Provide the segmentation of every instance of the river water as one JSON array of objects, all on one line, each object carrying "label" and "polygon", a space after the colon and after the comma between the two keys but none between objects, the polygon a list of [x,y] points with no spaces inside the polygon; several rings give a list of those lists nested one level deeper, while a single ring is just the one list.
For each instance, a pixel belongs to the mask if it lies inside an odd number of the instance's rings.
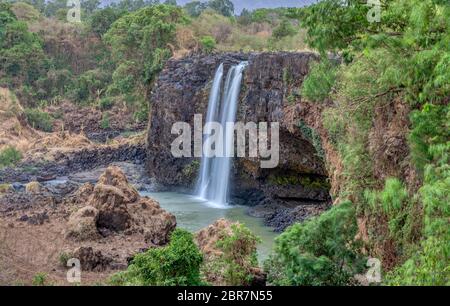
[{"label": "river water", "polygon": [[185,229],[191,232],[195,232],[213,223],[218,219],[223,218],[233,221],[239,221],[250,229],[253,233],[259,237],[262,241],[258,246],[258,258],[260,262],[267,258],[271,251],[273,246],[274,240],[277,235],[272,229],[264,225],[262,219],[249,216],[246,213],[246,207],[242,206],[230,206],[227,208],[218,208],[213,205],[209,205],[206,201],[194,196],[175,192],[141,192],[141,196],[148,196],[158,201],[162,208],[174,214],[177,219],[177,227]]}]

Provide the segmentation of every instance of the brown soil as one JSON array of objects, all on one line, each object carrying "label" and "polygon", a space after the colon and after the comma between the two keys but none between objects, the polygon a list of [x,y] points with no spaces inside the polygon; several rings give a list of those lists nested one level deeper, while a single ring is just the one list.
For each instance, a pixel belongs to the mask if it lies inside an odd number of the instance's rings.
[{"label": "brown soil", "polygon": [[[72,285],[66,279],[67,269],[60,257],[84,256],[85,260],[80,258],[82,267],[81,280],[83,285],[105,283],[110,275],[120,270],[126,269],[128,262],[133,255],[144,250],[167,242],[167,237],[176,225],[175,217],[161,209],[156,201],[147,197],[141,198],[128,183],[125,177],[118,167],[109,167],[95,188],[85,185],[60,201],[42,191],[38,193],[27,192],[26,196],[31,197],[27,205],[7,205],[0,200],[0,284],[32,284],[33,277],[38,273],[45,273],[47,284],[64,285]],[[67,233],[73,222],[69,224],[69,219],[76,222],[77,212],[89,206],[97,206],[98,211],[106,213],[119,207],[121,212],[126,212],[130,219],[125,228],[116,230],[97,227],[98,234],[84,239],[75,239]],[[116,192],[109,195],[105,193],[97,194],[99,187],[108,186]],[[129,195],[116,203],[115,194]]]}]

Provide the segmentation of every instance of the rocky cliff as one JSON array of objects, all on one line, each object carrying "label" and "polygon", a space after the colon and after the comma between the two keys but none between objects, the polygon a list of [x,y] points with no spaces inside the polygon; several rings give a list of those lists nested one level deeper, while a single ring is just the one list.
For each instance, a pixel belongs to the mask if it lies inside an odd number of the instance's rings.
[{"label": "rocky cliff", "polygon": [[195,183],[199,162],[199,158],[174,158],[170,151],[172,141],[178,136],[171,134],[172,124],[178,121],[188,122],[193,126],[194,113],[206,115],[209,93],[216,68],[224,62],[225,74],[230,66],[244,60],[250,62],[244,74],[239,102],[237,120],[243,122],[280,122],[280,161],[278,167],[271,169],[262,169],[257,158],[234,158],[231,196],[234,202],[249,205],[254,205],[269,201],[278,201],[288,206],[308,202],[326,202],[329,198],[327,175],[320,146],[320,138],[299,118],[292,118],[292,101],[301,99],[298,90],[308,72],[310,62],[316,59],[316,54],[305,52],[301,53],[257,53],[253,54],[231,53],[207,55],[198,55],[169,61],[157,80],[149,102],[151,107],[150,121],[148,137],[148,156],[147,167],[149,172],[162,186],[192,188]]}]

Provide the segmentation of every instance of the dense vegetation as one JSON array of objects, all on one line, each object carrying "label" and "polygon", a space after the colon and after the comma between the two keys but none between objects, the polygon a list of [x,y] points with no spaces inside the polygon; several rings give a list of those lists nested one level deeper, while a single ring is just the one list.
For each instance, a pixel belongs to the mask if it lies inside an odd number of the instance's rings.
[{"label": "dense vegetation", "polygon": [[[106,113],[116,105],[134,114],[135,121],[146,121],[149,110],[147,100],[154,78],[162,68],[166,60],[173,56],[182,56],[190,52],[206,52],[236,50],[300,49],[304,47],[301,31],[296,20],[290,17],[286,10],[259,10],[252,13],[244,11],[241,16],[235,17],[233,3],[228,0],[212,0],[208,2],[191,2],[183,8],[176,6],[174,1],[166,1],[161,5],[158,1],[148,0],[132,1],[126,0],[101,8],[98,0],[81,1],[81,23],[68,23],[67,18],[68,7],[66,1],[56,0],[50,2],[26,0],[2,2],[0,8],[0,86],[11,88],[25,107],[44,109],[50,105],[57,105],[65,101],[84,106],[96,106]],[[30,111],[30,118],[36,119],[39,114]],[[52,130],[44,123],[43,131]]]},{"label": "dense vegetation", "polygon": [[[322,56],[320,62],[314,64],[300,91],[303,99],[323,104],[323,124],[342,163],[338,193],[332,196],[341,203],[326,213],[307,222],[290,227],[277,239],[274,253],[265,265],[271,283],[279,285],[333,285],[354,284],[354,274],[362,272],[367,257],[379,258],[383,265],[383,282],[387,284],[450,285],[450,169],[449,164],[450,142],[450,6],[447,0],[384,0],[381,9],[380,22],[370,22],[367,17],[369,8],[364,1],[348,0],[345,6],[341,0],[324,0],[307,8],[295,9],[262,9],[234,16],[232,3],[228,0],[194,1],[181,8],[172,1],[122,1],[101,9],[97,0],[82,1],[81,23],[68,24],[66,0],[49,1],[0,2],[0,86],[10,88],[23,104],[28,122],[37,129],[51,132],[53,119],[42,109],[67,101],[78,105],[99,107],[103,112],[101,128],[109,128],[109,108],[119,106],[134,114],[135,121],[146,121],[148,116],[148,97],[155,78],[169,58],[183,56],[191,52],[289,50],[314,49]],[[202,258],[189,233],[176,230],[168,246],[137,255],[128,270],[115,276],[112,281],[117,284],[173,285],[195,285],[201,283]],[[234,229],[235,235],[219,244],[224,254],[209,268],[224,271],[227,284],[249,283],[249,267],[255,263],[254,250],[256,238],[244,229]],[[398,161],[380,159],[380,148],[374,148],[377,122],[398,115],[396,107],[407,109],[405,130],[393,131],[405,139],[405,159]],[[11,146],[0,152],[0,167],[20,161],[20,153]],[[242,241],[252,250],[241,251]],[[319,136],[313,131],[308,131],[315,140]],[[328,165],[329,171],[337,171],[333,165]]]},{"label": "dense vegetation", "polygon": [[176,229],[171,236],[170,242],[167,246],[159,248],[152,248],[145,252],[135,256],[127,271],[118,273],[112,277],[111,283],[117,285],[151,285],[155,286],[170,285],[201,285],[200,272],[200,266],[203,260],[202,255],[193,240],[193,234],[180,229]]},{"label": "dense vegetation", "polygon": [[[350,244],[348,238],[357,219],[366,225],[368,238],[363,242],[368,255],[381,259],[385,275],[383,281],[387,284],[450,285],[450,228],[448,222],[450,215],[449,127],[450,67],[450,7],[446,1],[434,0],[392,0],[383,2],[380,23],[370,23],[366,17],[369,8],[363,2],[350,0],[345,7],[339,0],[325,0],[299,12],[301,23],[307,31],[308,44],[322,54],[322,61],[314,67],[303,85],[302,94],[310,100],[318,103],[329,97],[335,104],[324,111],[324,124],[343,163],[339,194],[335,195],[342,201],[349,201],[356,207],[352,217],[342,217],[337,208],[302,225],[296,225],[286,231],[277,241],[275,264],[269,270],[275,283],[290,284],[329,284],[350,283],[348,278],[335,267],[342,261],[341,270],[351,268],[354,261],[346,259]],[[410,109],[407,143],[407,159],[394,163],[388,160],[382,165],[390,176],[385,179],[376,170],[377,152],[370,144],[374,136],[373,128],[377,117],[384,114],[392,116],[398,103]],[[342,56],[343,63],[339,64],[329,60],[328,52],[336,52]],[[317,242],[312,245],[308,243],[312,238]]]}]

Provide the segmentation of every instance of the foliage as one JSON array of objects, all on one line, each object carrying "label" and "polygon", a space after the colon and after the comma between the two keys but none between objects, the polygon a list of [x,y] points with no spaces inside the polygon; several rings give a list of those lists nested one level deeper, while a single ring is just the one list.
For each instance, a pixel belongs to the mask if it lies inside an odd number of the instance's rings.
[{"label": "foliage", "polygon": [[234,16],[234,3],[229,0],[209,0],[207,4],[209,8],[215,11],[224,16],[229,17]]},{"label": "foliage", "polygon": [[[322,62],[329,52],[340,54],[343,63],[333,71],[314,67],[309,77],[304,81],[302,93],[312,100],[331,95],[334,104],[324,111],[324,123],[333,144],[339,152],[343,167],[340,176],[340,199],[351,198],[359,214],[372,221],[367,224],[371,250],[386,251],[381,247],[386,239],[393,239],[397,258],[393,258],[399,265],[387,274],[386,284],[414,284],[419,285],[448,284],[449,275],[448,216],[449,211],[448,188],[448,108],[449,84],[448,80],[450,47],[450,7],[440,0],[391,0],[383,3],[381,22],[370,23],[365,16],[370,8],[365,3],[355,0],[347,1],[347,6],[338,0],[325,0],[299,11],[300,21],[307,31],[309,45],[322,53]],[[418,176],[413,183],[410,177],[388,178],[385,182],[374,176],[372,149],[369,145],[375,112],[386,111],[393,101],[401,101],[411,107],[409,143],[411,158]],[[376,229],[385,225],[388,230],[385,236]],[[384,182],[384,189],[378,189]]]},{"label": "foliage", "polygon": [[100,123],[100,127],[103,129],[109,129],[110,127],[110,117],[108,112],[104,112],[102,115],[102,119]]},{"label": "foliage", "polygon": [[38,273],[33,276],[32,283],[33,286],[43,286],[47,285],[47,274],[45,273]]},{"label": "foliage", "polygon": [[49,113],[37,109],[28,108],[24,111],[28,122],[33,128],[44,131],[45,132],[51,132],[53,128],[53,121],[54,121],[52,117]]},{"label": "foliage", "polygon": [[323,149],[320,136],[314,129],[310,127],[302,120],[300,120],[298,125],[300,130],[305,138],[311,142],[316,151],[316,154],[320,159],[325,160],[325,153]]},{"label": "foliage", "polygon": [[202,262],[202,255],[193,240],[192,234],[184,230],[179,229],[175,229],[171,236],[170,242],[166,247],[152,248],[145,252],[135,256],[132,262],[126,271],[115,274],[111,279],[111,283],[115,285],[154,285],[158,286],[165,285],[176,286],[197,285],[201,285],[200,274],[200,266]]},{"label": "foliage", "polygon": [[285,19],[281,21],[281,22],[274,30],[272,34],[272,36],[276,39],[280,39],[289,36],[294,36],[292,35],[296,34],[296,30],[293,26],[290,20],[286,19]]},{"label": "foliage", "polygon": [[43,68],[43,64],[46,59],[43,51],[41,39],[34,33],[29,32],[27,24],[22,21],[18,21],[11,9],[10,5],[3,3],[0,6],[0,79],[6,78],[10,81],[8,86],[12,86],[28,85],[32,84],[38,77]]},{"label": "foliage", "polygon": [[93,32],[100,37],[107,32],[113,23],[123,15],[127,12],[118,8],[110,7],[105,8],[94,12],[90,18],[90,26]]},{"label": "foliage", "polygon": [[277,285],[343,285],[351,283],[353,275],[361,269],[363,263],[362,258],[358,253],[359,242],[355,240],[357,229],[354,207],[351,202],[345,202],[333,207],[328,211],[319,216],[300,224],[296,224],[290,227],[276,239],[275,252],[265,263],[265,268],[268,273],[268,282]]},{"label": "foliage", "polygon": [[[104,39],[111,49],[111,58],[117,67],[113,77],[112,89],[108,89],[111,94],[129,94],[133,92],[140,92],[151,83],[156,75],[162,68],[165,62],[172,54],[171,46],[175,45],[176,29],[178,24],[184,23],[186,20],[181,8],[173,6],[161,5],[154,5],[139,10],[123,16],[114,22],[108,32],[104,35]],[[127,70],[128,74],[123,74],[123,70]]]},{"label": "foliage", "polygon": [[[448,191],[450,187],[450,168],[449,164],[450,142],[448,137],[441,137],[443,133],[448,133],[448,127],[450,111],[449,105],[425,105],[421,112],[417,111],[412,115],[414,126],[411,139],[413,141],[420,139],[419,145],[413,146],[413,151],[418,150],[427,157],[428,162],[424,167],[424,182],[418,193],[424,209],[424,238],[414,251],[411,257],[388,275],[386,283],[397,285],[450,285],[450,246],[448,242],[450,238],[450,230],[448,223],[450,216],[450,200]],[[424,139],[416,138],[421,134],[426,135],[442,124],[444,130],[437,130],[436,137],[424,137]],[[433,119],[432,127],[423,124],[419,117],[426,123]],[[437,112],[443,116],[435,117]]]},{"label": "foliage", "polygon": [[223,238],[216,242],[216,247],[222,252],[218,257],[213,259],[206,265],[202,269],[204,274],[211,277],[211,275],[216,274],[213,278],[221,278],[225,285],[235,286],[250,285],[253,277],[251,269],[258,265],[257,256],[257,245],[261,240],[251,232],[248,228],[241,224],[232,224],[230,233],[226,232],[222,233]]},{"label": "foliage", "polygon": [[329,60],[323,59],[318,63],[313,64],[311,70],[306,78],[303,83],[301,91],[303,95],[309,100],[315,102],[322,101],[329,97],[332,92],[332,89],[336,81],[336,73],[337,69]]},{"label": "foliage", "polygon": [[184,6],[184,9],[189,16],[193,17],[197,17],[207,8],[207,4],[203,2],[197,1],[193,1],[188,3]]},{"label": "foliage", "polygon": [[214,38],[210,36],[203,36],[200,41],[202,49],[205,53],[210,53],[214,50],[216,46],[216,42]]},{"label": "foliage", "polygon": [[0,152],[0,168],[1,168],[13,165],[22,159],[22,155],[20,151],[18,151],[15,147],[11,146],[10,146],[3,148]]}]

